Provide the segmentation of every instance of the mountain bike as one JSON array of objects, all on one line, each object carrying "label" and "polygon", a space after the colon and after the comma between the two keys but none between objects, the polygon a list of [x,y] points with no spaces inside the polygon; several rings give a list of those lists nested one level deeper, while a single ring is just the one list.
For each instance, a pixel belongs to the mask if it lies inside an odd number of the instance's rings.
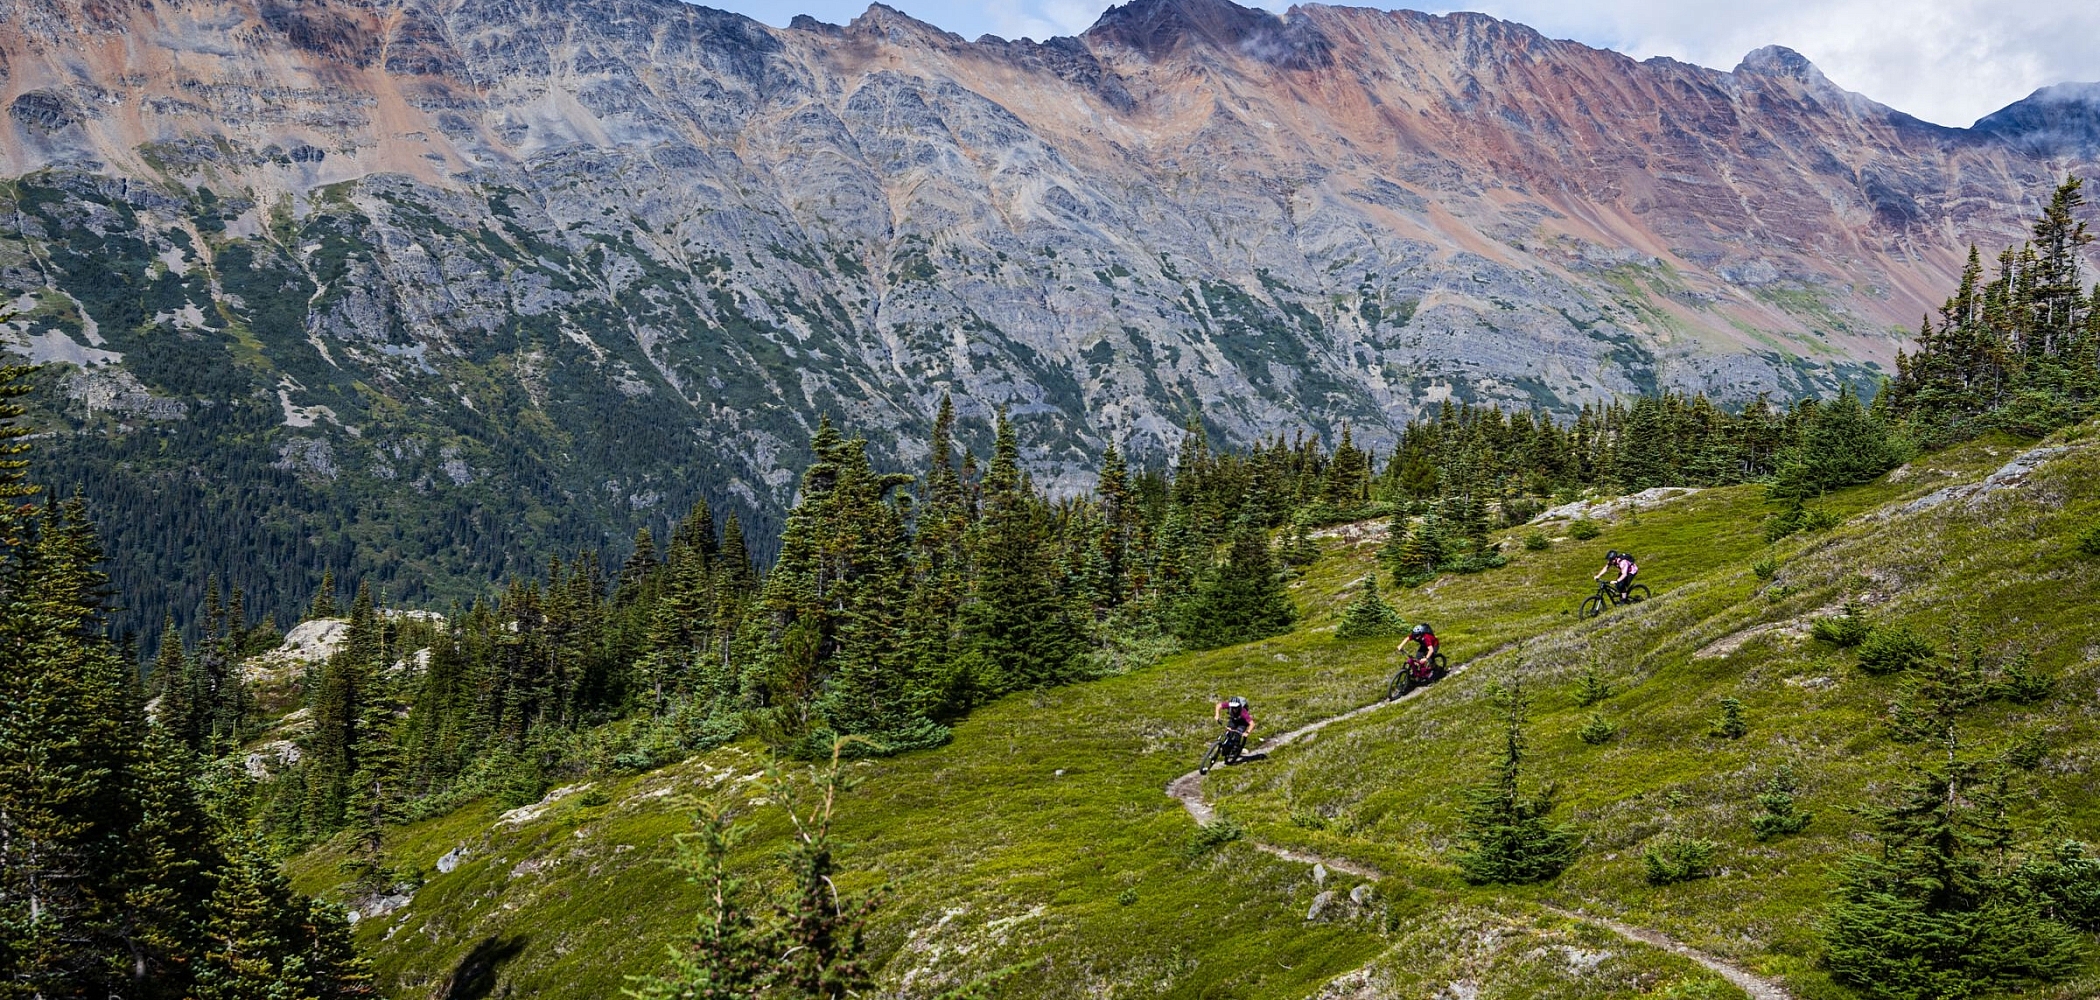
[{"label": "mountain bike", "polygon": [[1206,774],[1216,762],[1222,761],[1228,765],[1239,761],[1245,742],[1245,733],[1227,726],[1224,733],[1210,745],[1199,766],[1198,774]]},{"label": "mountain bike", "polygon": [[1388,686],[1386,700],[1391,701],[1404,696],[1415,688],[1441,679],[1448,674],[1448,665],[1445,656],[1439,652],[1426,659],[1410,656],[1394,675]]},{"label": "mountain bike", "polygon": [[1636,583],[1631,585],[1623,599],[1612,581],[1599,581],[1597,593],[1585,599],[1579,608],[1579,617],[1585,619],[1596,617],[1608,608],[1647,600],[1651,595],[1647,585]]}]

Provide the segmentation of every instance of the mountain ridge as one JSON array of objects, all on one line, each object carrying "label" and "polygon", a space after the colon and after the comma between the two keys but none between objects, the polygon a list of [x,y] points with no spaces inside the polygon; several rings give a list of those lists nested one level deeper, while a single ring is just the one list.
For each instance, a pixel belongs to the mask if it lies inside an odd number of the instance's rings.
[{"label": "mountain ridge", "polygon": [[[0,166],[14,211],[0,214],[0,282],[20,313],[0,333],[11,354],[90,367],[128,410],[55,402],[61,447],[89,482],[175,466],[121,442],[243,412],[246,476],[282,481],[284,511],[356,502],[358,529],[392,538],[387,508],[506,509],[522,493],[569,522],[561,546],[608,547],[696,495],[744,513],[759,535],[785,506],[820,412],[867,431],[878,462],[913,468],[938,399],[955,396],[965,439],[982,449],[996,409],[1015,414],[1039,482],[1083,490],[1108,440],[1143,462],[1165,461],[1193,417],[1222,443],[1306,432],[1388,448],[1408,418],[1453,400],[1572,414],[1587,402],[1669,387],[1739,401],[1870,388],[1922,314],[1936,307],[1972,244],[2018,240],[2042,192],[2092,158],[2046,156],[2004,138],[2027,126],[1945,131],[1837,89],[1794,53],[1761,49],[1731,73],[1595,49],[1491,18],[1304,5],[1281,17],[1217,2],[1138,0],[1073,39],[971,42],[877,4],[845,27],[798,18],[788,29],[673,0],[352,2],[7,0],[0,23]],[[410,549],[444,551],[445,539],[418,525]],[[426,571],[465,597],[460,568]],[[519,538],[506,559],[544,558]]]}]

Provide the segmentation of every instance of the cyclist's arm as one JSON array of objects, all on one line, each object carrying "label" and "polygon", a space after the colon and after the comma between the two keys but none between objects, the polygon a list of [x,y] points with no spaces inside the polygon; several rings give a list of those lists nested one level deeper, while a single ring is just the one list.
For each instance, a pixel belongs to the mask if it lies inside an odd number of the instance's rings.
[{"label": "cyclist's arm", "polygon": [[1593,580],[1600,580],[1605,573],[1609,572],[1613,567],[1609,565],[1607,565],[1593,575]]},{"label": "cyclist's arm", "polygon": [[1622,566],[1619,576],[1615,582],[1626,580],[1632,576],[1632,572],[1630,567]]}]

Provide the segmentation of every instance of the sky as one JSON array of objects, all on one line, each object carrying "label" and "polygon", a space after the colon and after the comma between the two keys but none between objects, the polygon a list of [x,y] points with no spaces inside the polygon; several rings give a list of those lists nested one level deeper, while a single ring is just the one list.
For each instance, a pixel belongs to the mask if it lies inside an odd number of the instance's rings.
[{"label": "sky", "polygon": [[[1617,50],[1639,58],[1663,56],[1729,70],[1749,51],[1768,44],[1781,44],[1803,53],[1838,85],[1920,118],[1945,125],[1964,126],[2051,83],[2100,80],[2100,4],[2089,0],[1479,0],[1462,6],[1419,5],[1434,13],[1471,9],[1531,26],[1548,35]],[[1105,0],[887,0],[891,6],[971,40],[983,34],[1040,39],[1083,32],[1110,4]],[[842,25],[867,8],[867,0],[698,0],[782,27],[798,12]],[[1238,0],[1282,12],[1291,4],[1277,0]],[[1382,7],[1378,0],[1337,0]]]}]

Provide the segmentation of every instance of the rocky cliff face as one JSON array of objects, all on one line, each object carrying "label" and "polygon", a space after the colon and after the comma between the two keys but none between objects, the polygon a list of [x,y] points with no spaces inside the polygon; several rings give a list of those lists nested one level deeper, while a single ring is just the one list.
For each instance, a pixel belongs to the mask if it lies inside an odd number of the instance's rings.
[{"label": "rocky cliff face", "polygon": [[1076,488],[1109,438],[1147,455],[1170,450],[1191,411],[1228,439],[1350,424],[1376,444],[1421,408],[1451,397],[1552,408],[1666,384],[1729,397],[1814,392],[1868,379],[1946,288],[1970,242],[2005,243],[2061,174],[2093,162],[2091,94],[2013,106],[1971,132],[1931,126],[1836,88],[1791,50],[1764,49],[1728,73],[1596,50],[1487,18],[1306,5],[1281,18],[1219,0],[1139,0],[1110,11],[1086,35],[1043,43],[959,39],[879,5],[843,28],[801,18],[786,30],[674,0],[5,0],[0,3],[0,170],[11,176],[0,272],[17,312],[5,335],[18,353],[124,373],[124,408],[75,411],[80,432],[167,436],[181,422],[231,418],[295,510],[297,491],[357,489],[441,510],[475,510],[517,495],[586,535],[660,517],[701,485],[755,513],[785,502],[806,432],[825,410],[873,434],[876,451],[905,462],[943,391],[970,417],[1007,406],[1021,421],[1039,477]]}]

